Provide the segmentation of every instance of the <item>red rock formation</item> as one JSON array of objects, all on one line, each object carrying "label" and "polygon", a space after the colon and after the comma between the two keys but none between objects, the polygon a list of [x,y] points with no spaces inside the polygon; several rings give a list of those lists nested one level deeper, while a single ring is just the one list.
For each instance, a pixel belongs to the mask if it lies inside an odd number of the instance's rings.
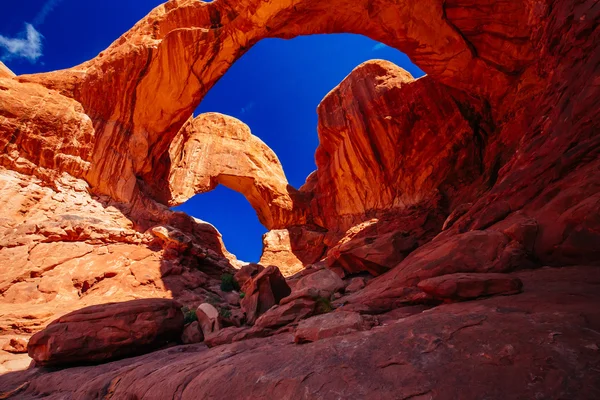
[{"label": "red rock formation", "polygon": [[[98,140],[92,159],[92,167],[85,176],[96,191],[110,195],[119,200],[132,200],[140,188],[136,180],[143,181],[142,189],[158,198],[169,199],[164,182],[169,176],[157,177],[157,166],[168,161],[169,144],[210,88],[249,46],[266,37],[289,37],[315,33],[348,32],[364,34],[402,50],[427,72],[434,80],[484,96],[496,98],[505,93],[515,79],[513,72],[531,64],[531,26],[536,26],[541,16],[529,11],[527,2],[517,3],[506,14],[495,14],[495,21],[509,26],[512,35],[521,37],[520,46],[515,46],[510,38],[496,38],[492,47],[485,41],[474,44],[467,39],[447,15],[442,1],[430,0],[411,7],[383,0],[368,6],[331,2],[326,5],[316,0],[305,0],[300,4],[287,1],[271,4],[256,0],[241,2],[223,1],[207,3],[194,0],[169,1],[157,8],[95,59],[72,69],[52,73],[21,77],[22,81],[38,82],[80,102],[93,120]],[[510,57],[489,62],[499,50],[510,49]],[[464,17],[459,13],[455,17],[460,20]],[[109,88],[112,96],[104,95]]]},{"label": "red rock formation", "polygon": [[324,242],[325,238],[325,232],[321,229],[315,227],[303,225],[305,226],[292,226],[286,229],[272,230],[266,233],[263,237],[263,251],[259,263],[265,265],[277,265],[281,270],[283,275],[287,277],[299,272],[306,266],[319,261],[325,254],[326,246]]},{"label": "red rock formation", "polygon": [[357,313],[342,311],[316,316],[300,322],[298,328],[295,333],[294,342],[298,343],[313,342],[332,337],[346,335],[353,332],[369,330],[375,323],[374,319],[363,316]]},{"label": "red rock formation", "polygon": [[5,64],[0,61],[0,78],[12,78],[16,76]]},{"label": "red rock formation", "polygon": [[[512,1],[428,0],[409,4],[381,0],[358,2],[302,0],[293,2],[172,0],[156,9],[97,58],[73,69],[16,78],[0,76],[1,203],[7,211],[0,223],[2,238],[1,308],[3,333],[24,334],[40,329],[54,314],[115,297],[174,297],[196,305],[219,293],[217,277],[230,266],[218,234],[211,227],[164,208],[178,193],[195,194],[203,178],[223,175],[222,168],[196,168],[191,182],[172,174],[174,165],[204,165],[177,150],[205,148],[191,137],[222,137],[221,153],[269,159],[269,150],[257,144],[257,154],[243,153],[228,140],[245,131],[246,143],[257,143],[239,123],[223,118],[210,133],[189,118],[205,93],[247,48],[263,38],[334,32],[361,33],[404,51],[429,75],[414,82],[400,69],[381,61],[362,64],[324,100],[320,109],[318,168],[296,198],[283,188],[278,165],[266,163],[277,179],[252,169],[240,158],[235,183],[246,182],[248,176],[273,179],[241,186],[268,225],[289,230],[267,247],[264,260],[313,262],[327,254],[326,264],[343,275],[366,271],[378,276],[361,289],[334,301],[344,311],[381,314],[384,326],[296,347],[291,334],[262,337],[294,329],[297,322],[319,312],[318,291],[308,287],[279,301],[266,301],[254,328],[224,328],[208,344],[238,343],[207,351],[204,345],[172,349],[136,360],[70,372],[33,370],[1,379],[0,391],[29,399],[56,391],[74,398],[107,393],[113,396],[218,397],[340,397],[597,398],[598,273],[598,268],[573,265],[600,265],[600,137],[598,68],[599,12],[595,0]],[[524,293],[429,308],[440,303],[422,282],[448,281],[450,273],[504,273],[546,264],[563,268],[513,273],[524,283]],[[257,305],[261,290],[252,290],[248,300]]]},{"label": "red rock formation", "polygon": [[245,294],[244,298],[240,302],[242,310],[245,312],[247,323],[252,324],[263,314],[275,305],[279,304],[280,300],[288,296],[292,292],[278,268],[274,266],[270,266],[259,273],[254,277],[248,280],[241,289]]},{"label": "red rock formation", "polygon": [[201,343],[204,339],[204,335],[200,327],[198,321],[193,321],[192,323],[187,325],[184,330],[181,339],[182,343],[187,344]]},{"label": "red rock formation", "polygon": [[316,154],[317,171],[312,177],[310,192],[313,196],[312,207],[316,222],[330,231],[343,233],[354,225],[364,221],[366,215],[378,217],[422,203],[441,194],[451,203],[470,194],[462,188],[463,182],[476,181],[480,173],[482,163],[473,132],[468,120],[462,115],[454,93],[427,76],[415,81],[406,71],[386,61],[369,61],[359,66],[336,88],[329,93],[319,106],[319,147]]},{"label": "red rock formation", "polygon": [[74,364],[103,362],[143,353],[159,348],[169,343],[178,341],[184,329],[184,320],[180,304],[172,300],[164,299],[146,299],[127,302],[106,304],[85,308],[66,315],[51,323],[48,327],[31,338],[28,345],[28,353],[39,366],[61,366]]},{"label": "red rock formation", "polygon": [[173,205],[181,204],[196,194],[213,190],[219,183],[243,194],[255,209],[262,224],[269,229],[296,224],[306,223],[305,211],[301,209],[300,197],[288,183],[280,163],[273,151],[258,138],[252,135],[246,125],[231,117],[214,113],[200,115],[185,124],[171,145],[169,152],[171,162],[170,171],[170,190],[172,198],[169,203]]},{"label": "red rock formation", "polygon": [[[593,370],[599,367],[598,349],[599,309],[600,294],[597,287],[600,282],[599,269],[595,267],[574,267],[521,272],[515,275],[523,281],[527,290],[518,296],[501,296],[479,301],[442,305],[426,312],[394,320],[374,329],[299,345],[293,344],[293,334],[285,334],[265,339],[247,340],[207,350],[203,344],[168,349],[147,355],[97,366],[50,372],[34,369],[0,377],[0,392],[12,392],[15,398],[28,399],[56,393],[78,399],[109,393],[115,398],[130,396],[147,397],[149,393],[160,398],[176,396],[185,399],[217,397],[237,398],[262,395],[280,399],[319,397],[326,399],[369,397],[392,399],[421,396],[445,399],[461,398],[552,398],[595,399],[598,393],[598,375]],[[574,289],[581,295],[572,296]]]}]

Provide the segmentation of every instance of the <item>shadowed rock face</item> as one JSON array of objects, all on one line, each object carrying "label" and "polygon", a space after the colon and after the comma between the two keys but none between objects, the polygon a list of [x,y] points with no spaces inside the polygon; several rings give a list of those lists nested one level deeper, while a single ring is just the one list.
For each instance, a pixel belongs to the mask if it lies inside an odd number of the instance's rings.
[{"label": "shadowed rock face", "polygon": [[130,302],[107,304],[85,308],[66,315],[50,324],[47,329],[34,335],[28,343],[29,354],[40,366],[69,365],[83,362],[95,363],[147,352],[161,347],[171,342],[176,342],[182,334],[184,326],[184,317],[181,311],[181,305],[170,299],[145,299]]},{"label": "shadowed rock face", "polygon": [[203,344],[177,347],[138,357],[93,367],[82,367],[53,372],[35,369],[0,377],[0,390],[16,390],[13,397],[24,400],[64,396],[74,399],[84,399],[100,394],[120,398],[132,397],[143,398],[241,398],[262,397],[282,399],[346,399],[365,398],[394,399],[416,397],[440,399],[558,398],[595,399],[600,393],[597,374],[593,370],[599,367],[597,330],[600,322],[598,307],[598,268],[573,267],[522,272],[514,275],[523,280],[526,291],[519,296],[497,297],[480,301],[443,305],[429,311],[387,322],[368,331],[351,333],[297,346],[291,333],[264,339],[253,339],[208,349]]},{"label": "shadowed rock face", "polygon": [[[0,70],[0,199],[4,212],[1,220],[0,312],[3,342],[11,335],[28,336],[59,315],[84,306],[139,297],[173,297],[191,307],[210,300],[238,315],[237,299],[220,291],[218,277],[235,265],[214,227],[165,208],[221,183],[245,194],[267,227],[278,229],[265,238],[264,262],[297,271],[300,264],[316,264],[300,273],[306,276],[326,266],[341,275],[379,275],[329,300],[310,287],[264,299],[266,291],[255,286],[246,302],[265,304],[254,327],[227,327],[212,338],[210,351],[202,345],[175,348],[110,365],[52,372],[38,368],[0,378],[0,393],[27,399],[52,395],[85,398],[99,393],[120,397],[148,397],[405,398],[598,398],[598,266],[600,262],[600,136],[598,68],[600,11],[596,1],[382,1],[213,1],[180,0],[160,5],[97,58],[68,70],[18,77]],[[237,120],[214,114],[189,119],[200,100],[236,59],[261,38],[332,32],[359,32],[403,51],[429,75],[417,80],[388,62],[372,61],[359,66],[319,105],[318,169],[298,192],[289,188],[276,157]],[[302,319],[331,310],[378,315],[379,326],[298,346],[291,335]],[[505,274],[508,287],[490,287],[483,273]],[[227,164],[204,157],[206,151],[233,162]],[[481,300],[473,297],[519,292],[523,293]],[[267,271],[287,288],[285,280],[272,268]],[[519,271],[549,265],[562,268]],[[16,369],[9,359],[1,371]],[[471,301],[439,306],[458,299]]]}]

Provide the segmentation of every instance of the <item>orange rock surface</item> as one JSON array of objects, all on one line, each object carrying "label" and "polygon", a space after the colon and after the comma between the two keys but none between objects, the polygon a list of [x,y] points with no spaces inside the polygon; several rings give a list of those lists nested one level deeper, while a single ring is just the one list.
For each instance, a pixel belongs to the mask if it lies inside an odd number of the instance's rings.
[{"label": "orange rock surface", "polygon": [[[600,262],[599,10],[595,0],[514,1],[426,0],[418,2],[358,1],[172,0],[160,6],[94,59],[68,70],[15,77],[0,64],[0,203],[3,211],[0,221],[0,343],[28,337],[56,317],[85,306],[144,297],[173,297],[188,307],[211,301],[222,319],[239,317],[238,297],[221,291],[218,278],[237,264],[212,226],[166,208],[220,183],[244,193],[271,232],[266,236],[262,262],[292,273],[309,264],[288,285],[276,268],[245,267],[243,276],[248,293],[241,303],[255,326],[222,328],[208,343],[171,349],[112,364],[53,372],[35,368],[0,377],[0,397],[35,398],[54,393],[82,399],[91,395],[179,397],[374,398],[598,398],[598,266]],[[297,192],[288,186],[276,156],[239,121],[215,113],[189,119],[206,92],[248,48],[263,38],[334,32],[361,33],[404,52],[429,75],[417,80],[388,62],[371,61],[357,67],[319,106],[318,169]],[[327,311],[380,315],[381,325],[368,331],[346,333],[304,345],[293,344],[293,334],[303,319]],[[335,294],[325,299],[317,278],[323,266],[349,280],[335,285]],[[488,290],[484,273],[505,274],[512,290]],[[24,368],[25,357],[2,351],[2,372]],[[466,277],[477,293],[444,295],[458,277]],[[343,287],[355,275],[362,281],[343,293]],[[458,298],[472,301],[439,305]],[[480,299],[497,293],[513,295]]]},{"label": "orange rock surface", "polygon": [[169,203],[177,206],[196,194],[213,190],[217,185],[221,184],[244,195],[256,211],[261,223],[269,229],[274,229],[278,227],[305,223],[298,193],[288,183],[279,160],[272,150],[258,138],[252,135],[248,126],[231,117],[214,113],[200,115],[186,124],[175,138],[169,150],[171,162],[169,179],[172,198]]}]

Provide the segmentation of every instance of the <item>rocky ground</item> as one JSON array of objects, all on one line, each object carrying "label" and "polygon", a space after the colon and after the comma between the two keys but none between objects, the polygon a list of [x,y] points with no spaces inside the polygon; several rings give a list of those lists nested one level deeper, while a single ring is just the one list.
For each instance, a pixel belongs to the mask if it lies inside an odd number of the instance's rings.
[{"label": "rocky ground", "polygon": [[[0,63],[0,268],[0,398],[244,398],[519,399],[600,398],[600,99],[600,8],[593,0],[501,1],[422,1],[408,6],[399,2],[234,1],[171,0],[155,10],[94,59],[69,70],[17,77]],[[429,75],[417,80],[392,63],[374,59],[361,65],[325,97],[319,107],[317,169],[300,189],[289,186],[276,155],[240,121],[216,113],[190,117],[203,96],[247,48],[262,38],[333,32],[361,33],[403,51]],[[220,184],[244,194],[267,229],[261,265],[241,263],[228,253],[215,227],[168,208]]]}]

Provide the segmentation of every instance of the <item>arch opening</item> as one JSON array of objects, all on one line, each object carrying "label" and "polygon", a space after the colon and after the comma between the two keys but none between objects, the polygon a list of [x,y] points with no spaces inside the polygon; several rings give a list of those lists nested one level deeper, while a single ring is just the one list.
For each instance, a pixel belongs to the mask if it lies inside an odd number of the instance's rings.
[{"label": "arch opening", "polygon": [[[283,168],[276,179],[290,185],[289,190],[294,194],[305,182],[308,176],[316,169],[315,152],[319,143],[317,132],[318,117],[316,111],[323,98],[360,64],[371,59],[383,59],[393,62],[409,72],[416,78],[425,74],[399,51],[361,35],[351,34],[323,34],[297,37],[289,40],[279,39],[263,39],[232,65],[228,71],[209,91],[195,111],[194,116],[217,112],[236,118],[249,126],[251,132],[271,149]],[[266,233],[265,225],[270,229],[279,228],[266,216],[262,222],[253,214],[257,211],[264,216],[270,205],[252,201],[248,187],[253,185],[233,182],[224,169],[219,176],[212,176],[208,185],[196,186],[196,193],[189,192],[179,200],[192,196],[185,203],[174,208],[214,224],[222,232],[227,249],[244,261],[258,262],[262,252],[262,241],[259,236]],[[244,193],[255,209],[246,204],[242,208],[239,203],[243,197],[234,195],[222,185]],[[211,147],[211,151],[203,148],[202,153],[222,152],[225,158],[228,151]],[[256,156],[249,152],[236,157],[249,158]]]}]

